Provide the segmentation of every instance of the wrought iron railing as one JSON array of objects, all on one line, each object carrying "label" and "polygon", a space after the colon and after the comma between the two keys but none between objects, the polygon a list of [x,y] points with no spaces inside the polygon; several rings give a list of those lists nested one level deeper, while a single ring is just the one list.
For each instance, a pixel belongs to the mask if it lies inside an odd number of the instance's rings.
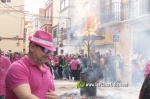
[{"label": "wrought iron railing", "polygon": [[121,21],[133,18],[135,18],[142,15],[149,14],[150,12],[150,0],[129,0],[129,1],[124,3],[120,2],[114,2],[111,4],[102,8],[101,9],[101,23],[105,23],[117,20],[120,20]]},{"label": "wrought iron railing", "polygon": [[104,23],[116,20],[121,20],[121,2],[115,2],[101,9],[101,22]]},{"label": "wrought iron railing", "polygon": [[67,35],[69,28],[64,28],[60,30],[62,31],[61,32],[60,36],[61,40],[67,39]]},{"label": "wrought iron railing", "polygon": [[122,12],[123,20],[134,18],[136,18],[136,17],[150,13],[150,9],[149,4],[150,6],[150,0],[131,0],[125,3],[123,3],[122,8]]}]

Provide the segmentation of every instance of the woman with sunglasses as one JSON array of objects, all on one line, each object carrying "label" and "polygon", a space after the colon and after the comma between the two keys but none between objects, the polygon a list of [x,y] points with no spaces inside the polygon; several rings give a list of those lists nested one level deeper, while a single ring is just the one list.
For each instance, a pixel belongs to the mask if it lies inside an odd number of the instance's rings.
[{"label": "woman with sunglasses", "polygon": [[6,99],[58,99],[58,97],[56,93],[55,92],[55,88],[52,75],[49,69],[45,64],[49,58],[51,53],[51,51],[55,51],[56,49],[53,45],[52,39],[52,35],[51,34],[41,30],[37,30],[34,35],[29,37],[29,42],[30,40],[29,46],[29,50],[28,54],[23,57],[18,61],[14,62],[10,67],[6,75],[6,80],[5,78],[6,86]]}]

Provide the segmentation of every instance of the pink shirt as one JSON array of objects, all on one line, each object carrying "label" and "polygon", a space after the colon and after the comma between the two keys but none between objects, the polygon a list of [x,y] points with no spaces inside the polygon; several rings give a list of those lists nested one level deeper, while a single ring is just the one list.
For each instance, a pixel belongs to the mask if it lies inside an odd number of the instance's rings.
[{"label": "pink shirt", "polygon": [[70,57],[66,57],[66,62],[71,62],[71,58]]},{"label": "pink shirt", "polygon": [[79,63],[77,63],[79,62],[75,60],[71,60],[71,70],[77,70],[77,67]]},{"label": "pink shirt", "polygon": [[49,69],[46,65],[43,65],[43,69],[42,71],[30,60],[29,60],[27,56],[24,56],[23,58],[18,61],[14,62],[10,67],[8,70],[7,74],[6,75],[6,81],[5,79],[6,85],[6,99],[18,99],[16,95],[13,93],[13,89],[17,86],[21,84],[29,84],[31,89],[31,93],[35,95],[41,99],[45,99],[46,94],[50,88],[53,92],[55,90],[54,85],[53,79]]},{"label": "pink shirt", "polygon": [[58,57],[54,57],[53,61],[54,59],[55,66],[59,66],[59,58]]},{"label": "pink shirt", "polygon": [[12,60],[11,59],[11,63],[12,63],[19,60],[21,58],[19,58],[19,57]]},{"label": "pink shirt", "polygon": [[4,56],[0,56],[0,95],[5,95],[5,79],[6,73],[8,69],[8,67],[9,67],[11,63],[9,59],[8,58]]},{"label": "pink shirt", "polygon": [[146,65],[146,67],[144,73],[144,78],[146,78],[146,77],[150,72],[150,60],[149,60]]}]

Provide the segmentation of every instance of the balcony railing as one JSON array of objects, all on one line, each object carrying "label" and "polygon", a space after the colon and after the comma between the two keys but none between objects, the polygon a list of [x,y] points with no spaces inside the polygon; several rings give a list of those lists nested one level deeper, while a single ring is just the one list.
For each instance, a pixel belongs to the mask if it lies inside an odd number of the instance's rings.
[{"label": "balcony railing", "polygon": [[134,18],[136,18],[136,17],[150,13],[150,5],[149,7],[150,3],[150,0],[131,0],[125,3],[123,3],[122,10],[123,20]]},{"label": "balcony railing", "polygon": [[60,33],[58,36],[58,39],[59,37],[62,41],[63,40],[67,39],[67,35],[69,28],[61,28]]},{"label": "balcony railing", "polygon": [[101,11],[101,23],[107,23],[113,21],[121,21],[133,18],[135,18],[142,15],[149,14],[150,12],[150,0],[130,0],[127,2],[123,3],[119,2],[115,2],[109,5],[102,8]]},{"label": "balcony railing", "polygon": [[104,23],[105,23],[116,20],[121,20],[121,2],[115,2],[101,9],[101,22]]},{"label": "balcony railing", "polygon": [[67,33],[63,33],[62,35],[61,33],[61,38],[62,40],[67,39]]},{"label": "balcony railing", "polygon": [[52,24],[52,20],[47,20],[49,19],[45,20],[42,20],[41,22],[41,26],[46,25]]},{"label": "balcony railing", "polygon": [[39,17],[40,25],[40,27],[41,27],[45,25],[49,25],[52,24],[52,18],[48,16],[47,17],[45,16],[43,17],[44,16]]}]

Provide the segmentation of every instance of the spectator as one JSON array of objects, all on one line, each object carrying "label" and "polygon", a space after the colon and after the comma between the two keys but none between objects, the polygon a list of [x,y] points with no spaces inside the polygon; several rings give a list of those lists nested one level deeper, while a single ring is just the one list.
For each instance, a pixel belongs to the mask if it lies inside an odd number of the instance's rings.
[{"label": "spectator", "polygon": [[55,79],[59,79],[60,78],[58,70],[59,66],[59,59],[57,55],[54,55],[54,60],[53,58],[54,64],[54,73]]},{"label": "spectator", "polygon": [[48,59],[50,56],[51,51],[55,51],[56,49],[53,45],[52,39],[52,35],[51,34],[41,30],[37,30],[34,34],[34,35],[29,37],[29,42],[30,40],[29,46],[29,50],[28,54],[23,57],[19,60],[13,63],[12,64],[8,70],[5,81],[6,83],[6,99],[58,99],[58,97],[54,91],[55,91],[54,83],[53,80],[52,75],[49,69],[45,64]]},{"label": "spectator", "polygon": [[13,59],[11,61],[12,63],[16,61],[20,60],[19,53],[18,52],[14,52],[13,57]]},{"label": "spectator", "polygon": [[2,52],[0,48],[0,99],[5,99],[5,82],[6,70],[7,72],[9,65],[10,67],[11,62],[10,61],[7,57],[1,55],[1,51]]},{"label": "spectator", "polygon": [[[70,63],[71,65],[71,79],[75,80],[75,81],[79,80],[77,78],[77,73],[76,75],[78,67],[79,64],[75,57],[74,56]],[[73,77],[74,77],[74,78],[73,79]]]}]

